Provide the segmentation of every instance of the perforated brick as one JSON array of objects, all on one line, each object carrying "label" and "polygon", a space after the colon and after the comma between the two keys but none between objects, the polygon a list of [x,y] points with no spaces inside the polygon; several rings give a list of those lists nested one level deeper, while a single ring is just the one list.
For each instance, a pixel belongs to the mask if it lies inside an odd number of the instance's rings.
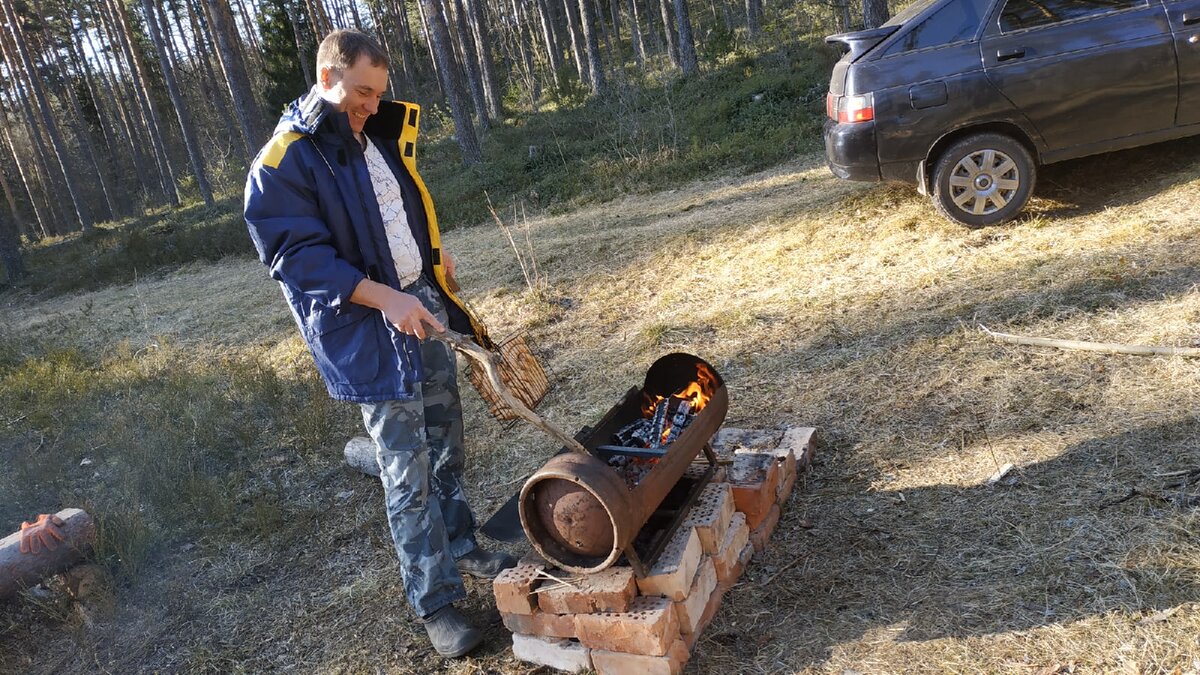
[{"label": "perforated brick", "polygon": [[726,427],[722,427],[714,436],[711,442],[712,447],[718,456],[722,458],[730,458],[739,449],[763,449],[777,447],[780,443],[783,433],[777,430],[750,430]]},{"label": "perforated brick", "polygon": [[750,534],[750,540],[756,551],[761,551],[765,549],[780,519],[781,514],[781,510],[778,505],[774,505],[766,517]]},{"label": "perforated brick", "polygon": [[[684,472],[683,477],[691,481],[696,481],[703,480],[708,470],[709,466],[706,461],[701,464],[699,458],[704,456],[699,455],[696,463],[691,464]],[[725,465],[718,465],[709,481],[711,483],[719,483],[726,482],[726,469]]]},{"label": "perforated brick", "polygon": [[568,614],[552,614],[536,610],[532,615],[507,613],[501,613],[502,620],[505,626],[510,632],[536,636],[560,638],[576,638],[575,619],[574,615]]},{"label": "perforated brick", "polygon": [[[735,454],[755,454],[768,455],[774,458],[778,466],[779,478],[777,484],[775,498],[776,503],[786,499],[786,495],[780,496],[786,491],[789,495],[797,474],[797,458],[792,444],[785,442],[776,447],[766,448],[747,448],[735,450]],[[782,437],[787,438],[786,431]]]},{"label": "perforated brick", "polygon": [[702,490],[683,525],[685,527],[695,527],[705,554],[711,555],[716,553],[735,511],[731,489],[727,483],[711,483]]},{"label": "perforated brick", "polygon": [[678,622],[672,601],[662,597],[636,597],[626,613],[576,614],[576,632],[581,643],[590,648],[610,651],[657,656],[664,656],[680,635]]},{"label": "perforated brick", "polygon": [[791,449],[797,460],[797,471],[802,472],[807,469],[815,458],[816,446],[816,429],[811,427],[793,427],[786,430],[781,441],[781,447],[785,446]]},{"label": "perforated brick", "polygon": [[680,527],[645,578],[637,579],[637,586],[642,594],[648,596],[664,596],[674,601],[683,600],[686,596],[702,557],[703,553],[699,538],[693,527]]},{"label": "perforated brick", "polygon": [[780,474],[778,464],[773,456],[760,454],[739,454],[734,456],[734,462],[729,471],[729,479],[734,498],[736,509],[746,514],[746,519],[752,530],[758,527],[776,504],[778,483]]},{"label": "perforated brick", "polygon": [[552,581],[544,583],[537,594],[540,609],[545,612],[557,614],[571,614],[609,611],[614,612],[625,612],[637,591],[633,570],[628,567],[611,567],[597,573],[568,577],[562,577],[566,583],[562,584]]},{"label": "perforated brick", "polygon": [[730,579],[736,579],[735,568],[742,551],[749,545],[750,530],[746,523],[744,514],[738,512],[733,515],[730,525],[717,553],[713,558],[714,565],[719,582],[723,583]]},{"label": "perforated brick", "polygon": [[591,651],[578,641],[513,634],[513,653],[520,660],[557,669],[566,672],[581,672],[592,668]]},{"label": "perforated brick", "polygon": [[686,599],[675,603],[675,607],[680,627],[680,632],[685,635],[693,632],[698,624],[703,611],[713,591],[717,585],[717,580],[714,563],[710,557],[706,556],[699,569]]},{"label": "perforated brick", "polygon": [[676,640],[665,656],[650,656],[600,650],[593,650],[592,657],[594,667],[599,675],[679,675],[690,656],[690,651],[683,640]]},{"label": "perforated brick", "polygon": [[537,609],[538,601],[533,592],[541,581],[539,573],[546,568],[546,564],[523,558],[517,565],[501,572],[493,581],[493,588],[497,609],[503,613],[531,615]]}]

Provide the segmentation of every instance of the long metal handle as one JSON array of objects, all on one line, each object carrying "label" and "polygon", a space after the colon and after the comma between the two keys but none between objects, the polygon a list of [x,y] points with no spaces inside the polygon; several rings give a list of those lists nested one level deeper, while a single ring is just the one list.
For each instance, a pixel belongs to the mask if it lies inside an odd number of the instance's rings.
[{"label": "long metal handle", "polygon": [[468,337],[455,331],[448,330],[443,333],[430,333],[432,337],[445,343],[458,352],[479,363],[497,395],[502,399],[505,404],[533,426],[560,441],[572,451],[586,455],[590,454],[583,445],[574,438],[532,411],[512,394],[501,378],[498,367],[499,358],[496,354],[481,347]]}]

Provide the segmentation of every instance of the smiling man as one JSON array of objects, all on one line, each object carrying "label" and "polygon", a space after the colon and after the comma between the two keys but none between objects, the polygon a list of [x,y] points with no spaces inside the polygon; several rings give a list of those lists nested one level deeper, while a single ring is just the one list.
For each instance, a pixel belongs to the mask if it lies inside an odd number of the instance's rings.
[{"label": "smiling man", "polygon": [[444,656],[459,657],[480,644],[482,634],[451,604],[466,596],[460,572],[491,579],[516,562],[510,555],[486,552],[476,546],[474,520],[463,489],[463,428],[453,352],[444,344],[427,336],[448,326],[491,347],[487,334],[452,292],[453,260],[442,248],[432,201],[414,166],[419,106],[382,100],[388,84],[388,56],[370,37],[358,31],[338,30],[323,39],[317,54],[317,85],[288,108],[250,170],[245,195],[245,219],[260,257],[279,284],[332,398],[360,403],[366,427],[375,442],[389,524],[399,559],[406,598],[423,621],[435,649]]}]

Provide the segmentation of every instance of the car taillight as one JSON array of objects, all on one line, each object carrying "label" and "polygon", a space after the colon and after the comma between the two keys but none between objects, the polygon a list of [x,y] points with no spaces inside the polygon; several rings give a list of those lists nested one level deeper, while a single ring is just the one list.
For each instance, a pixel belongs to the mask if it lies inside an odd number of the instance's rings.
[{"label": "car taillight", "polygon": [[874,119],[873,100],[873,94],[869,93],[855,96],[839,96],[828,93],[826,104],[826,111],[829,118],[841,123],[853,123],[869,121]]}]

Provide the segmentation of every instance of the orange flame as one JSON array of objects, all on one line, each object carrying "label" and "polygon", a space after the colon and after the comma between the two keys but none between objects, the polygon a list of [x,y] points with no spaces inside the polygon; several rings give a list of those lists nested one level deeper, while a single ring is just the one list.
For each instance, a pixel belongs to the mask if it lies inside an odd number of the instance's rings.
[{"label": "orange flame", "polygon": [[[716,379],[715,374],[703,363],[697,365],[697,372],[696,379],[671,396],[687,400],[691,405],[691,413],[697,413],[705,407],[716,391]],[[653,416],[655,408],[665,397],[659,395],[653,396],[645,395],[645,401],[642,408],[644,416],[648,418]]]}]

